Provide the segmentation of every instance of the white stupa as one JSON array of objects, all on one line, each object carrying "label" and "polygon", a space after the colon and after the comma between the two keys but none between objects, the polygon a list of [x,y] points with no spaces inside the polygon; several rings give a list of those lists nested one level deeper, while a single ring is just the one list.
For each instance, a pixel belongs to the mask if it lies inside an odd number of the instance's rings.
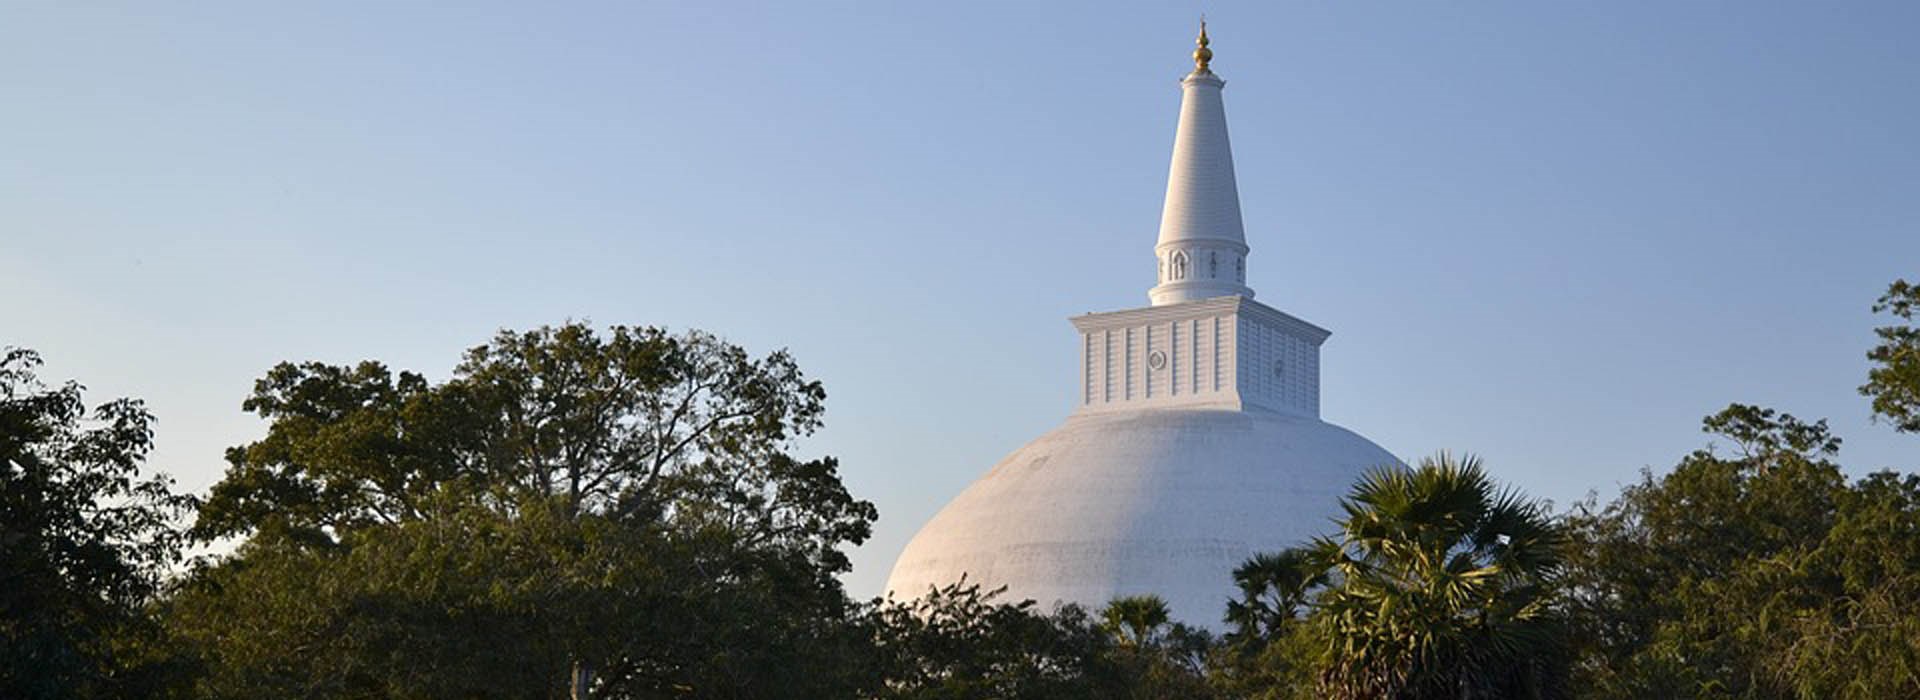
[{"label": "white stupa", "polygon": [[1077,406],[1064,424],[1013,452],[961,493],[920,530],[898,558],[887,585],[894,598],[913,598],[963,577],[988,588],[1007,586],[1007,599],[1081,603],[1095,609],[1116,596],[1151,593],[1167,599],[1177,620],[1218,629],[1228,600],[1238,595],[1230,572],[1254,553],[1291,547],[1330,530],[1338,501],[1365,469],[1400,462],[1372,441],[1319,419],[1319,350],[1329,331],[1258,302],[1245,282],[1247,254],[1219,78],[1209,68],[1211,53],[1203,24],[1193,72],[1182,80],[1183,98],[1157,245],[1159,276],[1147,307],[1072,318],[1081,338],[1082,374]]}]

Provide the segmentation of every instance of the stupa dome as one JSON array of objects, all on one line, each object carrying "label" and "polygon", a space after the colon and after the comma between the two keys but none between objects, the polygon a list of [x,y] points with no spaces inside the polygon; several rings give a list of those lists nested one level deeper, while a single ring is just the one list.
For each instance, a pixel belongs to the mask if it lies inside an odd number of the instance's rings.
[{"label": "stupa dome", "polygon": [[895,597],[914,597],[961,578],[988,588],[1007,586],[1012,600],[1031,598],[1043,604],[1077,602],[1096,607],[1116,596],[1153,593],[1167,600],[1176,620],[1218,629],[1227,601],[1238,595],[1229,573],[1256,552],[1281,550],[1330,531],[1338,500],[1365,469],[1400,462],[1366,438],[1316,418],[1250,410],[1162,409],[1077,415],[1007,456],[942,509],[913,539],[895,564],[888,586]]}]

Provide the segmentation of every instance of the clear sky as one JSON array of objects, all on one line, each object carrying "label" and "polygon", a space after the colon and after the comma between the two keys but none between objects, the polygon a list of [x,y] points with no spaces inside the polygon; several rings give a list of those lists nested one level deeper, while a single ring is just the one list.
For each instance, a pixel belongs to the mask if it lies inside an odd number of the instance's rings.
[{"label": "clear sky", "polygon": [[155,463],[197,490],[220,477],[222,449],[262,434],[264,425],[238,409],[254,378],[279,360],[380,361],[438,376],[496,329],[572,320],[706,328],[759,352],[786,346],[829,390],[828,427],[801,450],[842,457],[847,483],[883,516],[847,581],[856,596],[878,595],[893,558],[931,513],[1006,453],[1057,424],[1069,410],[1078,367],[1069,315],[1144,305],[1179,95],[1197,15],[1207,11],[1226,96],[1258,299],[1334,331],[1323,351],[1323,414],[1410,460],[1443,448],[1479,453],[1500,477],[1561,504],[1667,467],[1704,442],[1697,419],[1735,400],[1832,420],[1852,469],[1919,467],[1920,439],[1869,423],[1862,383],[1876,297],[1893,278],[1920,274],[1920,3],[770,3],[304,3],[17,3],[0,4],[0,342],[42,350],[48,378],[81,378],[93,398],[143,396],[160,419]]}]

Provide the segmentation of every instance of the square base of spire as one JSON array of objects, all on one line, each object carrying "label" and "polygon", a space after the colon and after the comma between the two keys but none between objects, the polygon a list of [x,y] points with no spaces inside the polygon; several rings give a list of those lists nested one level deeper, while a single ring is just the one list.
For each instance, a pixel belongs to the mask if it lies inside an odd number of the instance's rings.
[{"label": "square base of spire", "polygon": [[1204,300],[1077,316],[1070,320],[1080,332],[1082,348],[1082,386],[1075,413],[1160,408],[1205,408],[1272,411],[1318,418],[1319,402],[1319,348],[1331,332],[1243,296],[1223,296]]}]

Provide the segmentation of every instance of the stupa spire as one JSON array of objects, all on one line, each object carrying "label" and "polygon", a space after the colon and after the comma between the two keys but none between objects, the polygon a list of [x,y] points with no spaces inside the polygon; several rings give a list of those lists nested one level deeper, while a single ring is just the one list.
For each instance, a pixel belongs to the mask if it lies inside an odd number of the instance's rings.
[{"label": "stupa spire", "polygon": [[1193,54],[1195,69],[1181,81],[1183,96],[1156,249],[1159,266],[1158,282],[1148,293],[1155,306],[1222,296],[1254,297],[1253,291],[1245,285],[1247,247],[1244,233],[1222,95],[1224,83],[1209,67],[1214,56],[1203,18]]}]

